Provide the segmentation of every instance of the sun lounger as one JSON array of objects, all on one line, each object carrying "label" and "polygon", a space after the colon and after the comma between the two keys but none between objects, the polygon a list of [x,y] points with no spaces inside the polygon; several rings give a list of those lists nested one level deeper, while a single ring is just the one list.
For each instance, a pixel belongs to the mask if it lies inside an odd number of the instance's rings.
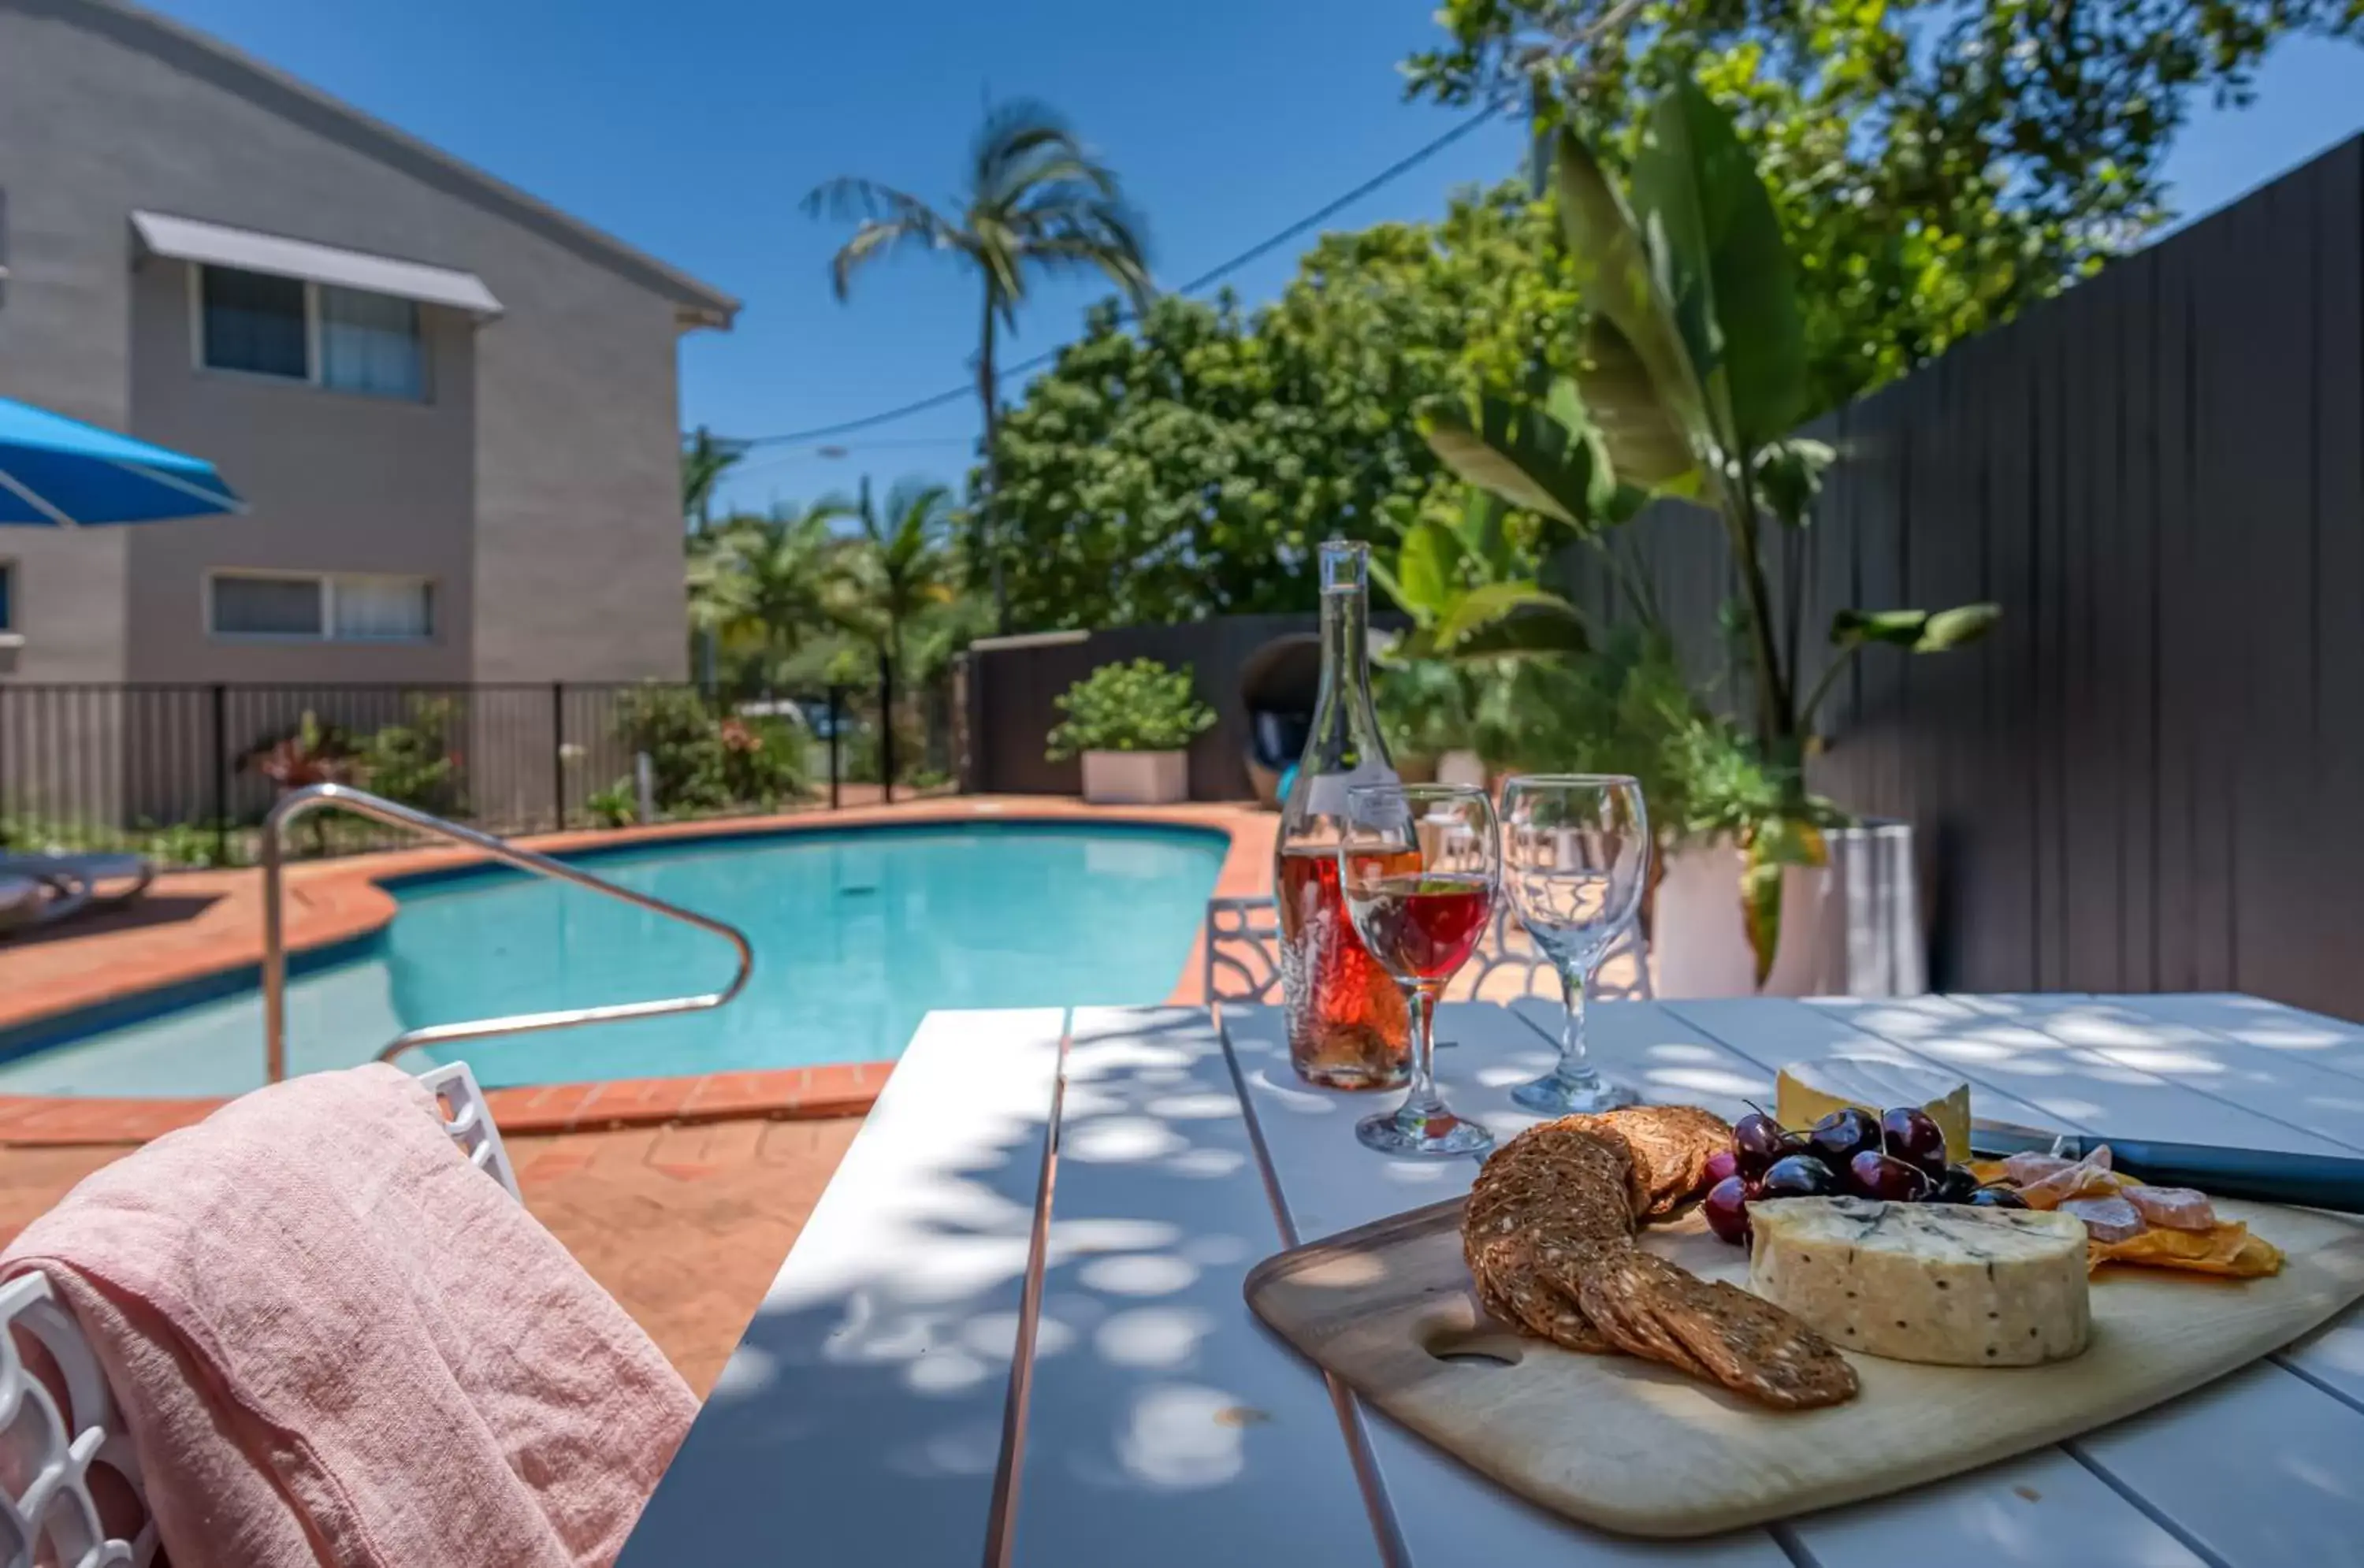
[{"label": "sun lounger", "polygon": [[[84,852],[32,853],[0,851],[0,877],[28,878],[50,884],[62,896],[79,894],[73,907],[86,902],[108,907],[128,903],[145,892],[155,875],[153,864],[146,856],[126,852]],[[71,910],[54,909],[43,917],[55,918]]]},{"label": "sun lounger", "polygon": [[28,877],[0,876],[0,932],[21,929],[39,922],[52,895],[45,884]]}]

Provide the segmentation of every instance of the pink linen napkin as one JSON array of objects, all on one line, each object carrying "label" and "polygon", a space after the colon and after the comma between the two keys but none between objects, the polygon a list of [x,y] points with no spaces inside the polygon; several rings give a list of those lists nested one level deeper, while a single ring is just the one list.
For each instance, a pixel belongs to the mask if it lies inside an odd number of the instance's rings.
[{"label": "pink linen napkin", "polygon": [[697,1411],[695,1396],[646,1336],[524,1207],[466,1161],[443,1129],[432,1094],[394,1067],[374,1065],[303,1077],[253,1093],[92,1174],[0,1253],[0,1277],[39,1265],[76,1313],[124,1407],[162,1543],[174,1568],[470,1568],[610,1563]]}]

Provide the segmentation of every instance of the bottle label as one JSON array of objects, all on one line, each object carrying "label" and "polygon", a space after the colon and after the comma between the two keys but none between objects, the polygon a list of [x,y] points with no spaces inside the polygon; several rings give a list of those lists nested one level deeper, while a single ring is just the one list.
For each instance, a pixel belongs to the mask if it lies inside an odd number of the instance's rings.
[{"label": "bottle label", "polygon": [[1387,764],[1366,760],[1349,771],[1318,773],[1307,782],[1303,805],[1304,816],[1343,817],[1347,812],[1349,790],[1360,786],[1399,784],[1399,776]]}]

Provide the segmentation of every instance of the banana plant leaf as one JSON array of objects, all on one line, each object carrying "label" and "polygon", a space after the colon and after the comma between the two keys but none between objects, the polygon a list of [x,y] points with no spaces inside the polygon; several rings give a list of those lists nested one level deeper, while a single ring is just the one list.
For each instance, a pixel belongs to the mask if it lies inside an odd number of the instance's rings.
[{"label": "banana plant leaf", "polygon": [[[1674,304],[1631,208],[1589,148],[1570,130],[1561,130],[1555,167],[1560,214],[1579,294],[1589,309],[1610,324],[1625,347],[1668,426],[1684,433],[1696,458],[1706,457],[1697,439],[1709,431],[1706,395],[1689,350],[1677,329]],[[1604,384],[1586,387],[1587,402],[1598,418],[1605,413]]]},{"label": "banana plant leaf", "polygon": [[1582,533],[1595,528],[1595,498],[1605,499],[1613,488],[1613,479],[1597,433],[1588,426],[1572,427],[1534,406],[1488,395],[1478,399],[1474,410],[1450,398],[1432,399],[1417,414],[1418,428],[1439,460],[1461,478],[1512,504],[1547,517]]},{"label": "banana plant leaf", "polygon": [[1914,653],[1940,652],[1959,647],[1985,635],[2002,618],[2001,606],[1991,603],[1979,603],[1935,612],[1908,609],[1871,612],[1842,609],[1833,617],[1831,643],[1843,648],[1875,643],[1901,647]]},{"label": "banana plant leaf", "polygon": [[1653,236],[1675,322],[1708,395],[1709,411],[1719,426],[1719,444],[1729,458],[1749,453],[1786,433],[1807,412],[1806,348],[1792,261],[1769,195],[1728,118],[1692,81],[1676,83],[1654,106],[1634,171],[1634,197],[1646,231]]}]

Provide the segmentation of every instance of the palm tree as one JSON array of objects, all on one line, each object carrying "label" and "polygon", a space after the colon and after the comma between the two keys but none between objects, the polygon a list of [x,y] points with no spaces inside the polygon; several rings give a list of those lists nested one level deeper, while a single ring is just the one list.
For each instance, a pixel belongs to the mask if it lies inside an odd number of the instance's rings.
[{"label": "palm tree", "polygon": [[713,495],[722,476],[746,455],[745,443],[715,438],[706,427],[700,426],[684,444],[681,459],[681,480],[683,514],[697,534],[705,532],[708,523]]},{"label": "palm tree", "polygon": [[1097,270],[1124,293],[1139,312],[1152,295],[1144,225],[1124,203],[1116,174],[1098,161],[1054,112],[1038,103],[1020,100],[988,110],[973,147],[965,190],[942,213],[910,194],[865,179],[843,176],[817,187],[805,200],[807,213],[861,221],[831,262],[832,287],[843,301],[856,270],[907,245],[949,253],[976,272],[983,291],[976,383],[984,417],[985,522],[998,623],[1008,630],[1002,553],[992,518],[996,492],[995,442],[998,428],[996,339],[999,328],[1016,332],[1016,308],[1026,297],[1030,275]]},{"label": "palm tree", "polygon": [[845,568],[843,541],[832,532],[831,524],[853,510],[841,500],[826,499],[804,509],[780,508],[768,517],[735,517],[714,532],[691,539],[686,571],[692,623],[737,653],[756,659],[767,687],[781,665],[809,636],[836,623],[839,586]]},{"label": "palm tree", "polygon": [[952,519],[951,492],[943,485],[909,480],[898,482],[888,493],[883,516],[874,505],[866,479],[856,512],[863,530],[842,577],[838,620],[871,639],[885,664],[905,673],[905,630],[927,610],[953,599],[953,558],[948,546]]}]

